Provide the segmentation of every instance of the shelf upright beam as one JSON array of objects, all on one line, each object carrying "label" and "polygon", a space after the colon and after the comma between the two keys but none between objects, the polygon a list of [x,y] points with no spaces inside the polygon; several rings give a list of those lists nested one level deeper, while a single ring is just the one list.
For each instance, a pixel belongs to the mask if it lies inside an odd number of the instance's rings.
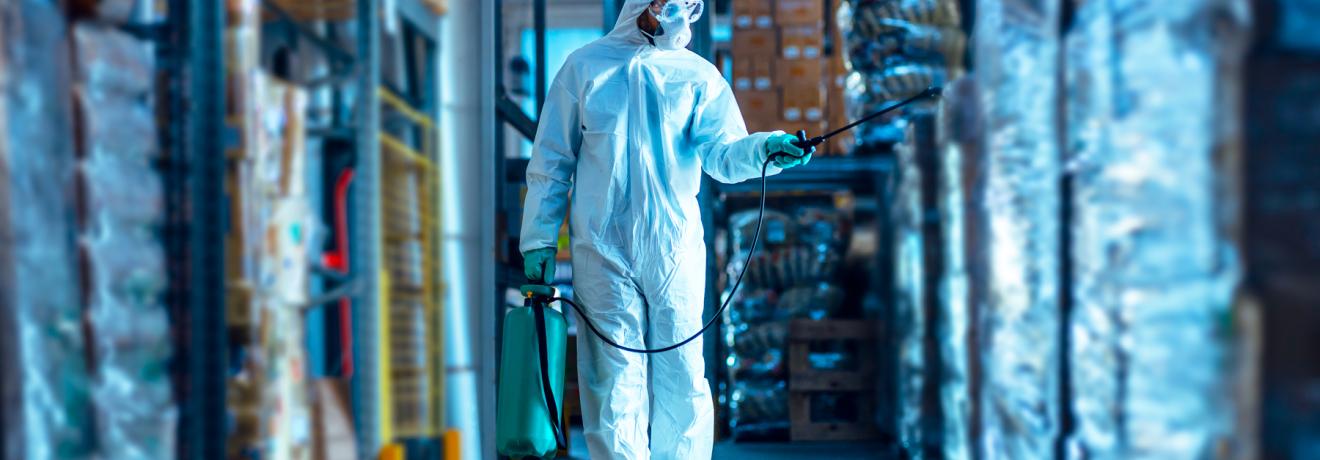
[{"label": "shelf upright beam", "polygon": [[361,289],[353,301],[353,349],[355,368],[352,380],[353,408],[360,458],[374,458],[381,447],[380,366],[377,349],[381,311],[379,302],[380,254],[380,165],[379,144],[380,108],[376,96],[380,81],[380,25],[377,0],[358,0],[356,13],[357,77],[355,120],[357,131],[357,164],[351,196],[351,221],[350,236],[356,243],[351,246],[350,273],[361,282]]},{"label": "shelf upright beam", "polygon": [[503,206],[504,173],[503,124],[496,108],[497,94],[503,94],[501,63],[501,0],[480,2],[479,40],[480,50],[478,64],[487,78],[481,78],[479,95],[480,109],[478,162],[477,199],[480,211],[477,229],[479,237],[478,253],[495,255],[495,257],[478,257],[475,305],[453,308],[469,308],[477,314],[476,328],[469,333],[476,338],[474,362],[481,363],[477,368],[479,428],[480,437],[479,445],[471,447],[483,458],[495,453],[497,365],[498,360],[503,293],[499,288],[504,278],[497,275],[497,269],[503,268],[497,241],[497,208]]},{"label": "shelf upright beam", "polygon": [[546,71],[547,65],[546,38],[546,0],[534,0],[533,7],[534,18],[535,50],[535,88],[536,111],[535,116],[539,119],[546,97],[548,75]]},{"label": "shelf upright beam", "polygon": [[187,161],[190,219],[187,225],[189,276],[187,288],[187,318],[182,324],[186,331],[187,396],[184,400],[181,435],[185,437],[186,459],[225,459],[226,437],[226,384],[227,358],[224,247],[226,222],[224,202],[225,146],[222,141],[225,118],[224,55],[222,35],[224,30],[225,12],[223,2],[177,0],[170,14],[183,14],[172,19],[177,27],[184,27],[177,36],[186,37],[186,48],[181,57],[184,65],[184,116],[183,151],[180,156]]}]

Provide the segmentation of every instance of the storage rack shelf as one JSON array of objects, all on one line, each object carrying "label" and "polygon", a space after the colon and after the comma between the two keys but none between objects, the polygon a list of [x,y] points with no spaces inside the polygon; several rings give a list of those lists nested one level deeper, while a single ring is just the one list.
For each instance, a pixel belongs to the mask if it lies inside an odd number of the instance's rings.
[{"label": "storage rack shelf", "polygon": [[[170,265],[167,299],[177,349],[172,371],[181,412],[177,447],[179,459],[226,459],[227,417],[226,384],[233,355],[226,332],[225,232],[231,222],[225,206],[226,151],[240,144],[240,132],[225,122],[225,46],[226,3],[217,1],[168,0],[161,23],[125,27],[131,34],[155,41],[161,85],[160,105],[169,122],[159,130],[166,157],[159,163],[166,194],[166,225],[161,231]],[[338,142],[343,161],[356,169],[351,190],[348,232],[356,241],[377,237],[380,194],[380,144],[381,111],[375,102],[376,89],[381,87],[379,0],[355,0],[336,10],[337,18],[306,18],[305,11],[288,11],[288,1],[260,0],[264,16],[262,35],[289,47],[311,46],[328,61],[328,73],[298,84],[309,87],[348,86],[354,91],[334,93],[330,120],[308,128],[308,135]],[[361,369],[376,364],[376,275],[380,271],[379,255],[370,244],[354,245],[349,275],[330,280],[342,284],[359,281],[353,293],[354,354]],[[353,405],[360,457],[373,457],[382,443],[379,420],[381,383],[375,372],[358,372],[352,377]],[[397,7],[406,34],[430,40],[431,51],[438,36],[433,9],[416,0],[385,2]],[[435,110],[434,72],[423,70],[424,76],[403,95],[409,105]],[[326,19],[355,22],[352,51],[341,46],[334,27],[319,29],[308,24],[307,20]],[[425,434],[433,435],[441,418],[437,412]],[[435,403],[435,393],[424,396]],[[428,62],[415,67],[430,69]]]},{"label": "storage rack shelf", "polygon": [[[767,195],[805,195],[848,191],[859,197],[874,198],[875,206],[868,211],[874,214],[874,223],[879,244],[877,248],[875,270],[868,278],[880,298],[889,298],[892,293],[892,225],[890,215],[887,211],[892,198],[890,185],[896,172],[896,161],[889,146],[872,150],[870,156],[816,157],[807,165],[787,170],[766,180]],[[723,184],[707,180],[718,196],[712,198],[710,203],[714,216],[707,224],[707,237],[712,238],[716,228],[730,228],[729,220],[734,210],[727,207],[734,197],[739,197],[742,204],[753,203],[759,196],[761,185],[759,178],[735,184]],[[717,359],[708,359],[707,375],[723,394],[721,400],[728,401],[730,387],[726,373]],[[726,356],[728,352],[720,331],[709,333],[706,340],[715,344],[716,354],[710,356]],[[882,358],[876,369],[879,381],[892,381],[893,366]],[[726,286],[718,283],[719,277],[708,272],[708,292],[728,294]],[[887,340],[891,335],[888,318],[881,318],[879,340]],[[722,295],[708,295],[707,313],[714,312]],[[708,261],[720,260],[714,251],[715,245],[708,243]],[[733,247],[731,231],[726,246]],[[878,409],[886,410],[882,401]],[[718,324],[714,329],[721,329],[724,325]],[[728,426],[727,419],[720,421]]]}]

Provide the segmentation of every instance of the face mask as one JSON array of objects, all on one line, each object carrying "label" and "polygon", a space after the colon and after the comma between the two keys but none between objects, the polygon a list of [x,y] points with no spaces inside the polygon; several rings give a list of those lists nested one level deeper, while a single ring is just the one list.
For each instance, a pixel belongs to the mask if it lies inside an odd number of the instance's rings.
[{"label": "face mask", "polygon": [[642,34],[649,36],[657,47],[664,50],[675,50],[685,48],[690,41],[692,34],[689,24],[698,20],[703,10],[702,1],[688,2],[677,0],[672,0],[661,8],[659,15],[650,8],[645,9],[660,23],[654,36],[642,30]]}]

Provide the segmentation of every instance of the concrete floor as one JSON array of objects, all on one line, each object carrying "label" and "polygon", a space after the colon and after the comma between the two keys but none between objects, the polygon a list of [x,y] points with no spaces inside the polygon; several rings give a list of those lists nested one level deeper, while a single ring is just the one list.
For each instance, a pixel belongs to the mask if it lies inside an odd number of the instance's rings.
[{"label": "concrete floor", "polygon": [[[788,459],[819,459],[842,460],[864,459],[871,460],[896,458],[891,447],[881,443],[837,442],[777,443],[735,443],[731,441],[724,441],[715,444],[712,460],[733,460],[750,459],[765,460]],[[572,429],[570,459],[589,459],[586,445],[580,428]]]}]

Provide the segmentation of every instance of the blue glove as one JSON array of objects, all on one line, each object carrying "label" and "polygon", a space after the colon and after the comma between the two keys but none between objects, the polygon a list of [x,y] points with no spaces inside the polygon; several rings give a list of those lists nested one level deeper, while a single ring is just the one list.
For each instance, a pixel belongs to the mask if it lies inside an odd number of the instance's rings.
[{"label": "blue glove", "polygon": [[529,282],[534,283],[548,284],[554,281],[555,267],[555,256],[557,252],[555,248],[544,248],[529,251],[523,254],[524,258],[524,272]]},{"label": "blue glove", "polygon": [[[767,139],[766,144],[766,158],[773,158],[772,163],[777,167],[784,169],[807,164],[815,150],[813,146],[806,152],[792,143],[797,140],[796,136],[785,133],[776,133]],[[785,153],[793,156],[773,156],[777,153]]]}]

